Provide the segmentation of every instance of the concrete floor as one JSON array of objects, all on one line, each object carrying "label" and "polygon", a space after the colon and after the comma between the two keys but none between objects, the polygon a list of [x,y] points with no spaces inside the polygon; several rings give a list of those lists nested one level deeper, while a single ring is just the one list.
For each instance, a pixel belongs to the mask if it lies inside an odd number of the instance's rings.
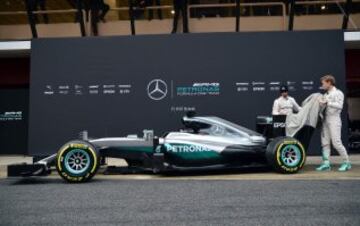
[{"label": "concrete floor", "polygon": [[8,226],[31,225],[85,225],[207,225],[240,225],[251,226],[274,225],[279,226],[338,225],[360,226],[360,180],[223,180],[106,180],[98,178],[88,183],[82,184],[71,184],[65,183],[59,178],[43,178],[26,180],[0,179],[0,225]]},{"label": "concrete floor", "polygon": [[[351,156],[353,167],[351,171],[343,173],[337,172],[335,166],[333,171],[327,172],[317,172],[313,170],[322,160],[318,157],[309,157],[304,170],[294,175],[284,175],[272,172],[263,168],[242,169],[233,171],[214,171],[207,173],[178,173],[170,175],[137,174],[117,175],[103,175],[100,171],[90,183],[80,184],[70,184],[63,181],[55,172],[48,177],[23,179],[15,178],[6,178],[6,165],[11,163],[32,162],[31,158],[15,156],[9,157],[0,156],[0,226],[25,225],[165,225],[276,225],[302,226],[311,225],[341,225],[360,226],[360,155]],[[108,159],[108,165],[124,165],[124,162],[116,159]],[[342,160],[335,156],[334,161],[338,165]]]}]

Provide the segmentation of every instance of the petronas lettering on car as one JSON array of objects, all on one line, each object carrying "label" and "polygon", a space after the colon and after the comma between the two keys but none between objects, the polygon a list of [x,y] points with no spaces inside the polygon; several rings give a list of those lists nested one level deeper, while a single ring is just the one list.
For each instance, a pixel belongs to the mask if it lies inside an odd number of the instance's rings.
[{"label": "petronas lettering on car", "polygon": [[172,144],[166,144],[167,151],[174,152],[208,152],[212,151],[212,150],[206,147],[194,145],[190,145]]}]

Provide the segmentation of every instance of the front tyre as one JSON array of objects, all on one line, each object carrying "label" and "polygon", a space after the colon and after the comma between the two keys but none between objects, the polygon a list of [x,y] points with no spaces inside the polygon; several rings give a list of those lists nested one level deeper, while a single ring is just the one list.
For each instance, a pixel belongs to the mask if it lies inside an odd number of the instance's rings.
[{"label": "front tyre", "polygon": [[79,140],[75,140],[67,143],[58,151],[56,159],[56,168],[60,176],[67,181],[77,183],[81,182],[85,182],[91,179],[95,175],[100,164],[100,159],[97,151],[95,147],[90,143],[85,141]]},{"label": "front tyre", "polygon": [[299,141],[294,138],[288,137],[280,137],[276,138],[268,144],[266,152],[266,157],[267,161],[272,168],[277,172],[289,174],[298,172],[304,165],[306,157],[306,153],[303,145]]}]

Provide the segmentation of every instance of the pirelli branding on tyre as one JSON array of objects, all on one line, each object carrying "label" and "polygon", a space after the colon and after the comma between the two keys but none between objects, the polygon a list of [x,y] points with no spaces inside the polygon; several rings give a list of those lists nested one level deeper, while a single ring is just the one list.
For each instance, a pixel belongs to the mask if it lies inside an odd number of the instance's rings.
[{"label": "pirelli branding on tyre", "polygon": [[95,147],[85,141],[71,141],[63,146],[58,152],[56,162],[56,167],[59,174],[64,179],[69,182],[84,182],[92,178],[95,174],[98,168],[99,164],[99,157]]},{"label": "pirelli branding on tyre", "polygon": [[269,143],[266,152],[266,157],[269,164],[277,171],[283,173],[295,173],[299,171],[303,166],[305,162],[306,157],[306,153],[304,148],[302,144],[297,140],[293,138],[289,137],[280,137],[275,139]]}]

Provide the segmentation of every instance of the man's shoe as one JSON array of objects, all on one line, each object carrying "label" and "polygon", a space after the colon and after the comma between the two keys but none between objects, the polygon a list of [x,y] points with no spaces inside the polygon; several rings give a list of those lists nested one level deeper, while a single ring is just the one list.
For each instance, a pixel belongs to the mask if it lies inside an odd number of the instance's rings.
[{"label": "man's shoe", "polygon": [[339,172],[343,172],[347,171],[351,169],[351,163],[349,162],[345,162],[343,163],[342,163],[338,170]]},{"label": "man's shoe", "polygon": [[317,166],[316,171],[330,171],[331,169],[331,168],[330,164],[326,163],[321,164],[318,168]]}]

